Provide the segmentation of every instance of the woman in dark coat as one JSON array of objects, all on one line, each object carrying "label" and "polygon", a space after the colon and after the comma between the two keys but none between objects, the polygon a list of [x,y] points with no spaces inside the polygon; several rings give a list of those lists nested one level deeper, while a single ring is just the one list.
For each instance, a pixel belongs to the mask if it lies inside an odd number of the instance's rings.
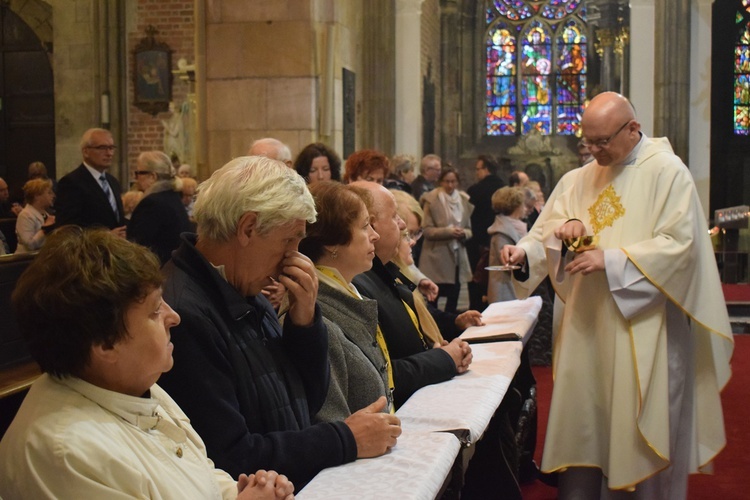
[{"label": "woman in dark coat", "polygon": [[192,231],[192,227],[182,201],[181,182],[175,175],[175,171],[168,156],[160,151],[152,151],[139,154],[135,175],[140,184],[149,185],[145,192],[145,196],[139,203],[133,213],[127,231],[128,239],[151,249],[159,258],[162,265],[170,259],[172,251],[180,245],[180,233]]}]

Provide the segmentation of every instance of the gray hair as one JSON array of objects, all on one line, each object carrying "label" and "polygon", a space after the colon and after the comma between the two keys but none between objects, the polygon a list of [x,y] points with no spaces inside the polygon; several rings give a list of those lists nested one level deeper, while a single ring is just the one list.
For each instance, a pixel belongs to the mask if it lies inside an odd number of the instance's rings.
[{"label": "gray hair", "polygon": [[101,128],[91,128],[86,130],[82,136],[80,142],[80,149],[82,150],[87,147],[91,145],[91,139],[94,134],[99,133],[106,134],[112,136],[111,131]]},{"label": "gray hair", "polygon": [[140,153],[137,159],[138,168],[156,174],[156,182],[146,190],[146,195],[169,190],[180,192],[182,188],[182,180],[176,177],[176,172],[170,158],[164,152],[155,150]]},{"label": "gray hair", "polygon": [[402,154],[393,157],[391,161],[391,166],[393,171],[396,175],[401,176],[410,172],[414,171],[416,166],[417,162],[416,158],[412,155]]},{"label": "gray hair", "polygon": [[248,152],[248,156],[258,155],[281,161],[288,164],[292,161],[292,157],[290,149],[286,144],[274,138],[262,138],[253,142]]},{"label": "gray hair", "polygon": [[156,174],[158,180],[167,180],[175,177],[175,170],[169,157],[163,151],[148,151],[140,153],[137,159],[137,163],[140,168]]},{"label": "gray hair", "polygon": [[423,169],[425,168],[427,164],[436,161],[441,165],[442,165],[442,161],[441,157],[435,154],[428,154],[424,156],[423,157],[420,162],[420,168]]},{"label": "gray hair", "polygon": [[199,237],[220,242],[228,241],[236,232],[238,224],[244,213],[256,212],[259,235],[266,234],[270,231],[294,220],[305,220],[309,223],[314,223],[316,219],[315,204],[304,179],[280,161],[258,156],[236,158],[214,172],[210,178],[199,185],[197,199],[193,208]]}]

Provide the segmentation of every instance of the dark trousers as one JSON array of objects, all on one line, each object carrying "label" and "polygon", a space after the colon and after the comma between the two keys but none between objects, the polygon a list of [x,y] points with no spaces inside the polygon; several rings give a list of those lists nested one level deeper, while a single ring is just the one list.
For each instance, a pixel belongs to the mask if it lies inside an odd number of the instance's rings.
[{"label": "dark trousers", "polygon": [[434,307],[437,308],[437,302],[440,297],[446,297],[446,303],[444,311],[448,312],[455,313],[457,309],[458,298],[460,293],[461,285],[459,278],[459,269],[457,265],[454,276],[455,282],[453,283],[437,283],[439,290],[438,296],[435,301],[429,303]]},{"label": "dark trousers", "polygon": [[460,290],[460,283],[437,283],[439,290],[438,296],[435,301],[430,303],[437,309],[437,302],[440,297],[445,297],[447,298],[444,311],[456,313],[458,300]]}]

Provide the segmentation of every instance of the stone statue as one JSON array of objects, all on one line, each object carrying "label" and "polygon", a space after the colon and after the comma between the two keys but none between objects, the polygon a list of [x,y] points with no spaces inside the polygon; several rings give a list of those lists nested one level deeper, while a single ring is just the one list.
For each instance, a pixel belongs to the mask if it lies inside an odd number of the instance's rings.
[{"label": "stone statue", "polygon": [[164,152],[171,158],[178,157],[178,164],[185,161],[185,131],[182,106],[179,107],[175,106],[174,102],[170,102],[169,110],[172,114],[168,120],[161,120],[164,127]]}]

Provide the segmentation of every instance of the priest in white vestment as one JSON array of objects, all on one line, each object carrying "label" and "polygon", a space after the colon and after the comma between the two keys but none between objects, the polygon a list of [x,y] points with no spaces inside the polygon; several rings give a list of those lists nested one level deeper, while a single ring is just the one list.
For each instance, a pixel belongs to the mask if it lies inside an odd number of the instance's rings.
[{"label": "priest in white vestment", "polygon": [[[527,297],[548,273],[558,296],[565,304],[561,325],[553,341],[554,385],[542,464],[544,472],[559,472],[559,498],[686,498],[688,473],[710,471],[710,463],[726,444],[719,392],[729,380],[733,341],[708,230],[690,172],[673,151],[667,139],[651,139],[642,134],[629,100],[611,91],[594,97],[582,119],[584,139],[596,160],[562,177],[530,233],[515,246],[503,247],[503,262],[527,264],[513,275],[518,298]],[[578,242],[578,248],[568,250],[570,239],[593,234],[594,241]]]}]

